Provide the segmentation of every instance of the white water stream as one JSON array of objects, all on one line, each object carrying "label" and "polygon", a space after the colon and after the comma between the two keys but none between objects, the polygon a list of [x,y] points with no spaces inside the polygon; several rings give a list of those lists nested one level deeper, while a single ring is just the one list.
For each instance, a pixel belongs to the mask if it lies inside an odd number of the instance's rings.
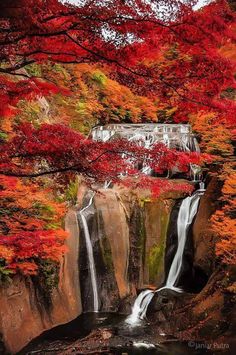
[{"label": "white water stream", "polygon": [[[183,200],[179,210],[178,218],[177,223],[178,243],[178,247],[170,268],[168,276],[165,287],[170,289],[179,290],[175,286],[181,271],[182,262],[185,244],[186,244],[187,233],[195,215],[196,215],[200,198],[200,195],[197,193],[188,197]],[[182,291],[179,289],[180,293]]]},{"label": "white water stream", "polygon": [[169,272],[165,286],[162,287],[154,291],[148,289],[141,292],[136,299],[131,313],[126,320],[126,324],[127,323],[131,325],[136,325],[140,323],[145,317],[148,306],[152,299],[155,293],[161,290],[166,289],[171,289],[177,292],[182,292],[182,290],[176,286],[181,272],[182,263],[183,259],[183,255],[187,237],[188,230],[197,212],[199,202],[201,194],[200,191],[204,190],[200,190],[191,196],[185,198],[182,202],[179,210],[177,222],[178,244],[177,250],[173,259]]},{"label": "white water stream", "polygon": [[90,206],[92,205],[95,194],[94,192],[90,199],[88,205],[82,209],[79,213],[82,223],[83,226],[86,245],[87,252],[89,263],[89,268],[90,272],[91,280],[93,295],[94,308],[94,312],[98,312],[99,308],[98,292],[97,285],[96,271],[92,244],[88,226],[86,218],[86,213]]}]

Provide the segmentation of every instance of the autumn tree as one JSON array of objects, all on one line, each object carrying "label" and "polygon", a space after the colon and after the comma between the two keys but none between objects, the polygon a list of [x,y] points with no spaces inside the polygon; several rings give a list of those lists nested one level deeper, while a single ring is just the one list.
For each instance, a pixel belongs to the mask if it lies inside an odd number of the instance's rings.
[{"label": "autumn tree", "polygon": [[1,156],[0,163],[0,173],[7,176],[24,177],[36,177],[46,175],[59,173],[74,172],[82,174],[93,181],[102,182],[108,179],[116,181],[120,174],[126,171],[131,174],[137,174],[138,172],[136,165],[146,159],[148,165],[155,171],[159,173],[174,167],[181,171],[188,171],[190,162],[195,163],[200,163],[200,158],[199,154],[178,151],[167,148],[164,144],[158,143],[149,149],[126,140],[118,139],[111,142],[101,142],[99,143],[85,137],[80,133],[60,124],[43,124],[38,128],[33,127],[31,123],[24,123],[17,127],[18,131],[12,135],[13,137],[0,145]]},{"label": "autumn tree", "polygon": [[[107,2],[90,1],[78,6],[66,5],[56,0],[39,1],[33,4],[31,0],[2,2],[3,14],[1,25],[3,29],[0,40],[0,52],[3,63],[1,70],[3,74],[2,85],[3,90],[2,99],[8,109],[15,105],[22,95],[27,98],[38,95],[43,88],[45,93],[55,90],[56,85],[41,80],[21,71],[28,65],[49,60],[62,63],[101,62],[112,76],[138,90],[138,86],[143,91],[148,90],[151,96],[158,92],[160,101],[167,106],[174,107],[175,120],[187,120],[187,113],[196,110],[196,105],[202,109],[213,105],[217,109],[225,109],[225,100],[217,101],[222,90],[233,83],[232,66],[229,60],[220,55],[217,46],[221,43],[230,39],[233,35],[230,30],[234,17],[225,1],[219,1],[198,12],[192,11],[193,1],[188,2],[184,5],[179,1],[156,1],[149,4],[145,2],[124,3],[123,1]],[[80,170],[90,174],[91,165],[85,161]],[[227,118],[231,118],[235,106],[230,102]],[[2,161],[2,173],[5,165],[6,173],[10,174],[8,162]],[[28,77],[21,81],[11,80],[15,75]],[[95,147],[95,143],[90,143],[94,152],[101,149]],[[42,138],[49,149],[50,143],[45,141],[47,134]],[[7,158],[16,159],[14,152]],[[160,3],[165,5],[164,10],[160,10]],[[55,167],[52,171],[57,172],[59,168]],[[62,166],[62,170],[69,168]],[[52,127],[51,132],[57,128]]]},{"label": "autumn tree", "polygon": [[154,100],[136,94],[129,88],[115,81],[110,79],[108,70],[99,67],[99,65],[83,64],[68,64],[48,63],[34,64],[25,67],[26,72],[32,74],[39,76],[44,80],[49,81],[55,85],[69,89],[70,94],[60,92],[46,97],[43,100],[48,109],[44,110],[41,100],[36,99],[30,102],[27,100],[22,100],[18,105],[15,121],[22,122],[29,120],[35,124],[40,124],[43,120],[48,122],[64,124],[87,135],[96,124],[105,124],[111,122],[119,123],[122,122],[139,123],[144,122],[156,122],[158,119],[158,110],[161,109],[158,99]]},{"label": "autumn tree", "polygon": [[[57,260],[63,254],[61,229],[50,228],[41,211],[29,197],[24,202],[23,195],[35,188],[35,196],[44,206],[52,203],[43,200],[40,188],[36,183],[27,183],[19,179],[54,175],[58,178],[72,174],[82,174],[91,182],[102,182],[106,179],[117,180],[121,172],[127,171],[135,176],[138,172],[133,163],[147,159],[154,172],[161,173],[174,167],[186,172],[190,162],[199,164],[201,157],[176,151],[159,144],[148,150],[123,140],[104,143],[93,142],[74,129],[64,118],[63,125],[54,122],[33,122],[23,123],[25,115],[21,113],[22,99],[30,100],[59,93],[66,104],[74,96],[73,85],[67,85],[64,80],[57,82],[52,75],[40,75],[33,69],[47,65],[80,65],[81,71],[77,69],[73,78],[81,91],[97,91],[100,102],[91,95],[90,99],[91,107],[86,106],[80,99],[76,108],[82,115],[99,116],[102,123],[120,115],[121,119],[132,113],[133,121],[152,120],[156,118],[185,122],[189,120],[190,114],[209,128],[210,113],[214,112],[215,121],[219,120],[223,111],[225,120],[230,126],[234,122],[235,104],[225,92],[235,88],[233,59],[222,54],[222,46],[232,44],[235,37],[233,23],[235,17],[225,1],[219,0],[196,12],[192,8],[196,1],[182,1],[158,0],[149,2],[143,1],[86,1],[77,6],[63,3],[57,0],[3,0],[0,4],[0,60],[0,98],[2,103],[0,113],[2,117],[0,139],[0,150],[1,196],[3,204],[5,222],[1,221],[0,265],[5,270],[19,271],[25,274],[35,274],[41,259]],[[207,138],[199,131],[206,143],[206,152],[215,153],[215,148],[227,155],[233,150],[229,143],[220,144],[220,133]],[[61,217],[58,205],[53,219]],[[152,184],[145,176],[140,184]],[[224,131],[225,137],[229,137],[228,126]],[[27,214],[22,214],[21,202]],[[156,183],[156,192],[162,187]],[[10,190],[12,185],[16,195]],[[11,120],[14,114],[17,120]],[[86,68],[91,72],[85,74]],[[166,187],[173,188],[164,182]],[[100,88],[94,89],[98,83]]]},{"label": "autumn tree", "polygon": [[220,198],[220,200],[222,207],[221,209],[217,209],[211,219],[212,226],[218,238],[216,245],[216,254],[221,261],[225,264],[230,265],[235,265],[236,261],[236,221],[235,217],[236,213],[236,205],[235,201],[236,191],[236,163],[231,161],[224,164],[220,177],[223,182],[222,195]]},{"label": "autumn tree", "polygon": [[[185,1],[184,6],[181,1],[158,0],[150,2],[140,1],[125,2],[121,1],[111,1],[102,3],[98,1],[87,1],[77,6],[69,4],[63,4],[57,0],[37,1],[27,0],[1,2],[2,12],[0,47],[1,60],[5,63],[1,68],[2,73],[12,74],[30,64],[47,60],[64,63],[99,62],[103,65],[109,65],[111,71],[116,78],[131,87],[154,96],[157,91],[161,100],[172,106],[177,106],[176,119],[186,120],[186,114],[199,107],[207,108],[212,106],[219,110],[228,110],[229,119],[233,119],[234,106],[226,100],[219,100],[220,94],[223,89],[233,84],[232,67],[231,63],[220,55],[217,49],[220,44],[234,37],[230,27],[234,20],[234,16],[226,2],[221,0],[211,4],[200,11],[193,11],[192,7],[197,1]],[[5,82],[5,94],[8,98],[11,91]],[[33,83],[31,78],[28,82],[29,89],[33,90]]]},{"label": "autumn tree", "polygon": [[53,192],[48,188],[42,188],[36,184],[23,182],[14,177],[7,177],[0,174],[0,206],[1,210],[0,219],[0,279],[19,272],[25,275],[35,275],[41,266],[41,259],[53,263],[58,263],[66,249],[64,243],[66,234],[62,227],[62,219],[65,213],[65,204],[53,201]]}]

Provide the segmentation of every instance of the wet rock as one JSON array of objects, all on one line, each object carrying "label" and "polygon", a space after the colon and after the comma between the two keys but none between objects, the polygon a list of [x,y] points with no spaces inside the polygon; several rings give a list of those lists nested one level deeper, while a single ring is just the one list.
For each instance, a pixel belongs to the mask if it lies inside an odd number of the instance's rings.
[{"label": "wet rock", "polygon": [[[99,293],[99,310],[106,311],[116,311],[127,312],[131,307],[130,301],[136,296],[137,290],[149,284],[156,288],[164,281],[164,260],[167,231],[170,215],[175,199],[185,196],[180,192],[176,192],[165,194],[157,199],[151,199],[151,191],[143,189],[131,189],[116,185],[111,189],[99,189],[94,198],[93,204],[87,214],[87,222],[93,247],[94,256],[96,263],[97,284]],[[82,293],[83,310],[88,311],[93,311],[93,304],[89,265],[83,231],[81,226],[80,241],[80,280]],[[80,208],[88,202],[91,192],[82,185],[81,192],[79,188],[78,197],[83,199],[83,204],[79,203]]]}]

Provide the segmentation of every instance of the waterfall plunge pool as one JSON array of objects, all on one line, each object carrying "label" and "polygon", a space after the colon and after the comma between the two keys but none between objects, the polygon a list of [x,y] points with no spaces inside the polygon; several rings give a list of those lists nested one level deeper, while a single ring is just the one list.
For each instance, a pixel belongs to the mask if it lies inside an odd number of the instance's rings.
[{"label": "waterfall plunge pool", "polygon": [[84,313],[72,321],[66,324],[58,326],[44,333],[29,343],[18,355],[40,355],[44,354],[51,355],[87,354],[132,355],[150,354],[167,355],[191,355],[214,354],[205,347],[198,348],[194,346],[194,342],[185,343],[177,341],[173,338],[167,338],[160,333],[157,337],[158,328],[144,321],[135,327],[131,327],[125,323],[127,315],[115,313]]}]

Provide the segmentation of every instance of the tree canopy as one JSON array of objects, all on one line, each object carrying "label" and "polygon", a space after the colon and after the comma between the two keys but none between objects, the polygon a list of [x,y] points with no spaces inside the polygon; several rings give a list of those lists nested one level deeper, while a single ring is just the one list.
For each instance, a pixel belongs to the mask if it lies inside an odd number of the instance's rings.
[{"label": "tree canopy", "polygon": [[[211,4],[199,11],[193,11],[192,7],[197,1],[162,1],[158,0],[150,2],[144,1],[85,1],[76,6],[69,4],[63,4],[57,0],[23,0],[17,1],[11,0],[1,2],[1,18],[0,59],[6,63],[1,68],[2,73],[13,74],[31,63],[48,60],[63,63],[99,62],[103,65],[109,66],[110,71],[117,80],[135,89],[154,97],[157,92],[162,101],[179,108],[175,119],[186,120],[186,115],[196,109],[208,109],[212,107],[222,112],[227,108],[229,120],[233,119],[235,108],[233,104],[221,96],[222,91],[235,85],[232,73],[233,65],[230,60],[221,55],[219,47],[235,38],[235,33],[233,29],[234,17],[226,1],[220,0]],[[17,90],[7,82],[1,82],[5,89],[5,101],[9,103],[9,96]],[[28,81],[27,89],[34,92],[34,78]],[[24,87],[26,82],[21,82]]]},{"label": "tree canopy", "polygon": [[[3,212],[0,216],[0,276],[18,272],[25,274],[34,274],[40,269],[42,260],[58,262],[65,249],[63,243],[65,235],[61,221],[65,207],[54,188],[71,187],[76,174],[81,174],[90,182],[118,181],[120,173],[128,171],[136,177],[139,173],[130,162],[146,160],[157,174],[176,167],[181,171],[186,171],[191,163],[200,164],[210,158],[214,163],[221,164],[222,171],[224,208],[218,210],[212,218],[212,225],[218,233],[220,240],[217,246],[217,255],[227,263],[232,263],[233,257],[230,250],[230,234],[233,227],[234,166],[230,159],[234,151],[235,131],[235,15],[226,0],[217,0],[197,11],[192,10],[197,1],[161,0],[150,1],[138,0],[110,0],[106,1],[90,0],[80,2],[77,6],[54,0],[1,0],[0,5],[0,98],[1,102],[0,113],[0,201]],[[169,149],[160,143],[148,150],[123,140],[101,143],[92,141],[83,134],[96,123],[104,124],[111,121],[146,122],[190,122],[199,139],[202,150],[206,155],[193,154]],[[158,179],[152,180],[145,176],[135,180],[136,186],[150,186],[155,194],[173,189],[171,181]],[[190,192],[190,184],[175,184],[174,188]],[[50,111],[42,113],[42,99]],[[227,250],[227,255],[223,256],[222,249]],[[229,162],[222,164],[226,158]]]}]

